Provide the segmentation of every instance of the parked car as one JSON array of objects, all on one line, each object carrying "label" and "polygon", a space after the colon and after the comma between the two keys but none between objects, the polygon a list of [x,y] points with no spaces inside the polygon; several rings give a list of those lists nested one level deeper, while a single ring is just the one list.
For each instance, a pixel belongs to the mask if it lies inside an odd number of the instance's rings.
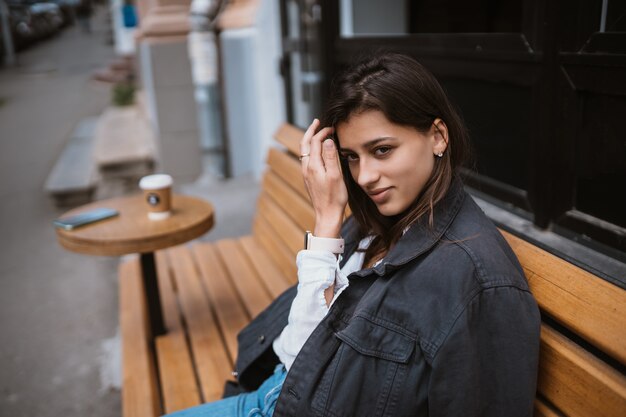
[{"label": "parked car", "polygon": [[9,16],[8,17],[9,26],[15,50],[18,51],[22,49],[37,39],[37,35],[33,23],[32,14],[28,5],[17,3],[8,3]]},{"label": "parked car", "polygon": [[63,19],[64,21],[63,26],[73,25],[76,20],[76,10],[81,0],[47,0],[50,2],[58,5],[62,13]]},{"label": "parked car", "polygon": [[29,6],[38,35],[42,37],[47,37],[57,32],[63,24],[63,17],[59,6],[53,3],[34,3]]},{"label": "parked car", "polygon": [[[20,51],[37,41],[44,39],[57,33],[62,27],[73,24],[76,19],[76,9],[79,5],[81,0],[5,0],[9,11],[8,21],[15,51]],[[4,43],[1,37],[3,36],[0,30],[0,56],[4,56]]]}]

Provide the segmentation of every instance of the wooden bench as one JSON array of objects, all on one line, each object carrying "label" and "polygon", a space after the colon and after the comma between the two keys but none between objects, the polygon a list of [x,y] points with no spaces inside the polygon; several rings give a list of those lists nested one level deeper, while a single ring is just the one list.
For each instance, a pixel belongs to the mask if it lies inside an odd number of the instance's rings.
[{"label": "wooden bench", "polygon": [[143,100],[133,105],[122,107],[111,106],[104,110],[98,120],[94,134],[94,143],[93,158],[103,178],[125,179],[134,180],[153,172],[156,152],[156,137],[143,108]]},{"label": "wooden bench", "polygon": [[57,206],[76,206],[90,202],[97,186],[98,178],[98,171],[92,157],[95,131],[98,117],[88,117],[81,120],[76,126],[62,152],[59,156],[46,180],[44,187],[45,192],[51,196]]},{"label": "wooden bench", "polygon": [[[313,227],[314,217],[300,174],[297,145],[303,131],[284,124],[275,136],[285,149],[271,149],[268,156],[268,170],[263,179],[252,234],[244,237],[177,247],[157,253],[157,267],[167,334],[156,338],[154,351],[147,331],[138,260],[130,260],[120,264],[120,307],[123,349],[123,386],[122,397],[124,417],[155,416],[221,398],[224,382],[230,378],[237,350],[236,337],[238,331],[284,290],[296,282],[295,254],[301,249],[303,231]],[[552,255],[508,233],[503,232],[522,263],[545,320],[542,326],[540,371],[535,416],[626,416],[626,291]]]}]

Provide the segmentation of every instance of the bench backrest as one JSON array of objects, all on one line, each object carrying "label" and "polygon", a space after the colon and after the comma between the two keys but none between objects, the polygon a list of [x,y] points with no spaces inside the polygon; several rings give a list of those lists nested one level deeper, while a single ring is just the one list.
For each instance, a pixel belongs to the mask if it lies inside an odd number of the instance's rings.
[{"label": "bench backrest", "polygon": [[314,229],[315,215],[302,179],[300,164],[296,156],[298,151],[298,143],[303,131],[285,124],[277,132],[275,136],[279,143],[285,146],[287,150],[276,148],[271,148],[268,155],[267,162],[268,168],[262,181],[261,192],[253,225],[253,234],[257,240],[271,255],[283,274],[294,283],[296,279],[295,255],[303,246],[304,231]]},{"label": "bench backrest", "polygon": [[626,362],[626,291],[543,250],[506,232],[502,232],[515,252],[523,267],[533,293],[541,309],[543,319],[538,394],[539,409],[535,416],[558,416],[557,410],[568,416],[626,416],[626,377],[624,373]]},{"label": "bench backrest", "polygon": [[[541,310],[544,321],[542,325],[540,368],[535,416],[626,416],[626,377],[623,372],[626,367],[626,291],[543,250],[511,234],[503,231],[505,237],[519,258]],[[303,182],[298,159],[300,139],[304,131],[287,124],[279,128],[275,136],[284,149],[272,148],[268,156],[268,169],[264,177],[252,233],[258,243],[266,249],[284,276],[291,282],[296,282],[295,254],[303,247],[303,232],[314,227],[315,217]]]}]

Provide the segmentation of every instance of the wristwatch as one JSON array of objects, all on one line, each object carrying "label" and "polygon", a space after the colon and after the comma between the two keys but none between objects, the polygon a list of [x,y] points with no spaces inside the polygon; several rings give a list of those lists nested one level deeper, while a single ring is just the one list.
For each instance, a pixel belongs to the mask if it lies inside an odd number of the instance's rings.
[{"label": "wristwatch", "polygon": [[330,238],[316,237],[309,231],[305,231],[305,237],[304,248],[307,250],[324,250],[332,252],[334,254],[342,254],[344,251],[344,239],[340,238]]}]

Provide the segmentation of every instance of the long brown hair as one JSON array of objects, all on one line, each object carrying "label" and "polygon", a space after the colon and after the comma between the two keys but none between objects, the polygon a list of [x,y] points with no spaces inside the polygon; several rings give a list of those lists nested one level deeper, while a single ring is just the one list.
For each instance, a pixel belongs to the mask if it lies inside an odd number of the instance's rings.
[{"label": "long brown hair", "polygon": [[[394,53],[383,53],[362,61],[338,76],[333,82],[323,125],[336,127],[349,119],[353,115],[370,110],[381,111],[391,123],[412,127],[422,133],[428,132],[436,118],[443,120],[448,130],[448,147],[442,158],[436,157],[434,168],[421,193],[407,210],[395,216],[388,217],[381,214],[371,199],[353,179],[346,161],[342,160],[344,181],[348,190],[348,204],[359,225],[361,237],[371,234],[375,237],[366,252],[364,265],[383,256],[400,238],[406,228],[428,215],[428,226],[433,226],[433,208],[445,196],[458,169],[464,162],[469,152],[469,141],[467,129],[435,77],[418,62],[407,56]],[[334,136],[338,149],[341,138]]]}]

